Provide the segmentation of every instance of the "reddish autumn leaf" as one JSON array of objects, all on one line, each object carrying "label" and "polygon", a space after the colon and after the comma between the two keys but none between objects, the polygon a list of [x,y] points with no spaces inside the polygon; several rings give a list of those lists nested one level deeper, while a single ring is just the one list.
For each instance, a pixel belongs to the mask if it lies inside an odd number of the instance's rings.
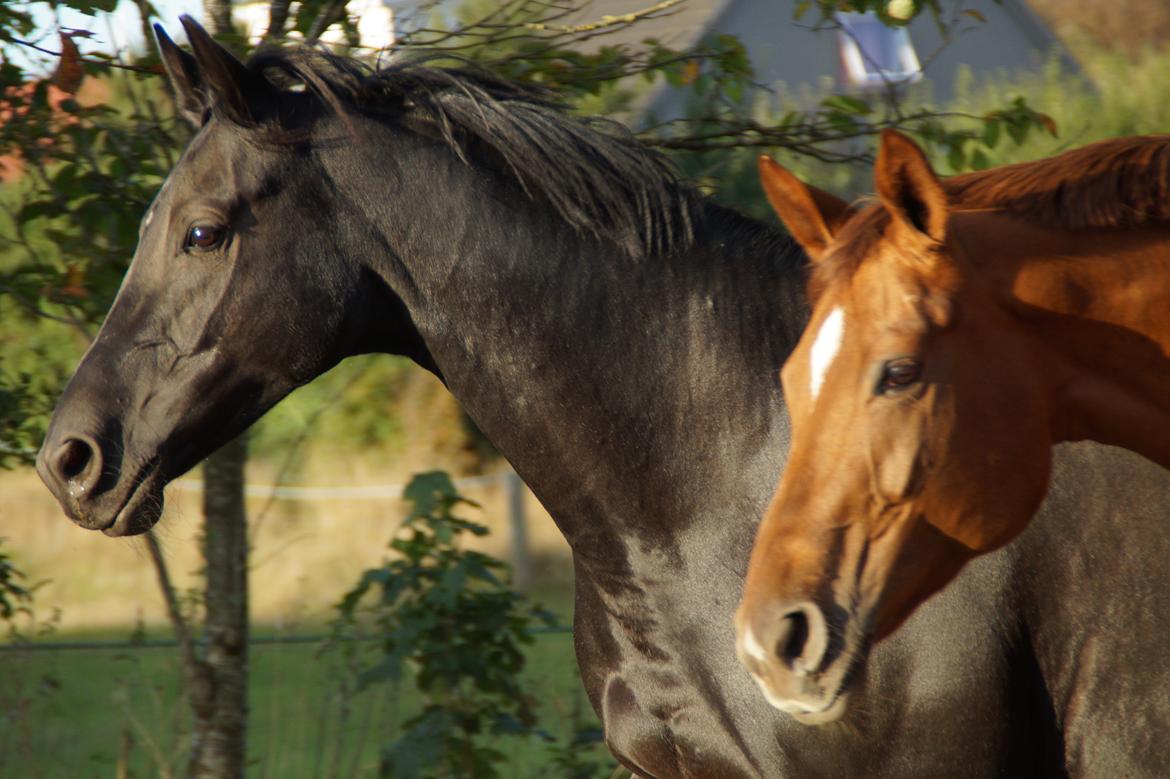
[{"label": "reddish autumn leaf", "polygon": [[90,293],[84,288],[85,278],[85,268],[79,265],[71,264],[67,266],[63,285],[57,290],[61,295],[79,299],[84,299],[88,297]]},{"label": "reddish autumn leaf", "polygon": [[73,40],[72,35],[62,32],[60,36],[61,50],[60,60],[52,78],[53,85],[67,94],[75,94],[79,88],[85,75],[84,67],[79,49]]}]

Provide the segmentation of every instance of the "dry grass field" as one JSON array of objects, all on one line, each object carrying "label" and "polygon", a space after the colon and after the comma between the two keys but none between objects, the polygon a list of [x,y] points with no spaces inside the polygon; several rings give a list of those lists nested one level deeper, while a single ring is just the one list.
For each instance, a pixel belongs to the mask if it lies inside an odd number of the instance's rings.
[{"label": "dry grass field", "polygon": [[[16,562],[32,582],[44,581],[36,596],[37,613],[43,618],[59,609],[58,632],[125,629],[139,621],[150,627],[165,623],[165,614],[148,555],[141,539],[112,540],[98,533],[84,531],[67,520],[32,470],[0,472],[0,532]],[[386,498],[286,500],[253,495],[248,502],[252,551],[251,608],[254,621],[285,629],[329,619],[329,609],[366,568],[382,562],[388,541],[406,509],[400,501]],[[157,529],[176,587],[183,592],[198,584],[201,511],[197,470],[167,490],[167,509]],[[385,468],[359,455],[333,452],[313,455],[300,471],[315,486],[341,487],[404,484],[412,471],[431,469],[434,464],[401,462]],[[538,502],[526,492],[525,512],[536,577],[544,589],[563,590],[571,580],[567,546]],[[501,477],[491,485],[466,487],[465,494],[483,505],[482,510],[467,508],[462,515],[490,526],[492,533],[479,542],[483,550],[507,560],[510,536],[506,489]],[[250,489],[273,483],[272,469],[261,463],[249,467]]]}]

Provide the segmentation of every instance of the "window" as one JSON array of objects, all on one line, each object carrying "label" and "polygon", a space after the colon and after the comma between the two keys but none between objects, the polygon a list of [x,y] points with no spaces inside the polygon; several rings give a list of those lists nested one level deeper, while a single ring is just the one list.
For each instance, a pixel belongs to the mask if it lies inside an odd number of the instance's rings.
[{"label": "window", "polygon": [[883,86],[889,82],[914,82],[921,78],[921,68],[907,29],[903,27],[893,28],[885,26],[873,13],[840,12],[835,15],[841,27],[838,33],[842,69],[845,83],[863,89]]}]

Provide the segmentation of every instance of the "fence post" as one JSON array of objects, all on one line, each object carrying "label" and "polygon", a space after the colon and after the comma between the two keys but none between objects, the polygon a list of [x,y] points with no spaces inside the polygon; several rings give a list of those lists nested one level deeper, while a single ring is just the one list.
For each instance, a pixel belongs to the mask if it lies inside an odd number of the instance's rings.
[{"label": "fence post", "polygon": [[505,478],[507,489],[510,523],[512,573],[513,571],[513,586],[520,591],[527,591],[531,583],[531,560],[528,543],[524,501],[525,485],[519,476],[510,469]]}]

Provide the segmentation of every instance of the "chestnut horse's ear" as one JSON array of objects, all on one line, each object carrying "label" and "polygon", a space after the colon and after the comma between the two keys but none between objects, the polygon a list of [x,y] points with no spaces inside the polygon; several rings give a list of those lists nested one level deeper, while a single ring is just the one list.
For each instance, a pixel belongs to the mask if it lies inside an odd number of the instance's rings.
[{"label": "chestnut horse's ear", "polygon": [[875,186],[882,204],[899,223],[941,244],[945,238],[948,210],[946,192],[920,147],[904,134],[891,129],[882,131],[875,171]]},{"label": "chestnut horse's ear", "polygon": [[162,26],[156,23],[154,28],[163,64],[174,92],[177,107],[182,115],[197,128],[203,124],[209,104],[209,99],[195,59],[176,45],[167,34]]},{"label": "chestnut horse's ear", "polygon": [[773,209],[795,239],[815,263],[823,257],[832,241],[833,233],[850,215],[852,209],[847,202],[828,193],[806,184],[766,155],[760,155],[758,165],[761,182],[767,198]]}]

